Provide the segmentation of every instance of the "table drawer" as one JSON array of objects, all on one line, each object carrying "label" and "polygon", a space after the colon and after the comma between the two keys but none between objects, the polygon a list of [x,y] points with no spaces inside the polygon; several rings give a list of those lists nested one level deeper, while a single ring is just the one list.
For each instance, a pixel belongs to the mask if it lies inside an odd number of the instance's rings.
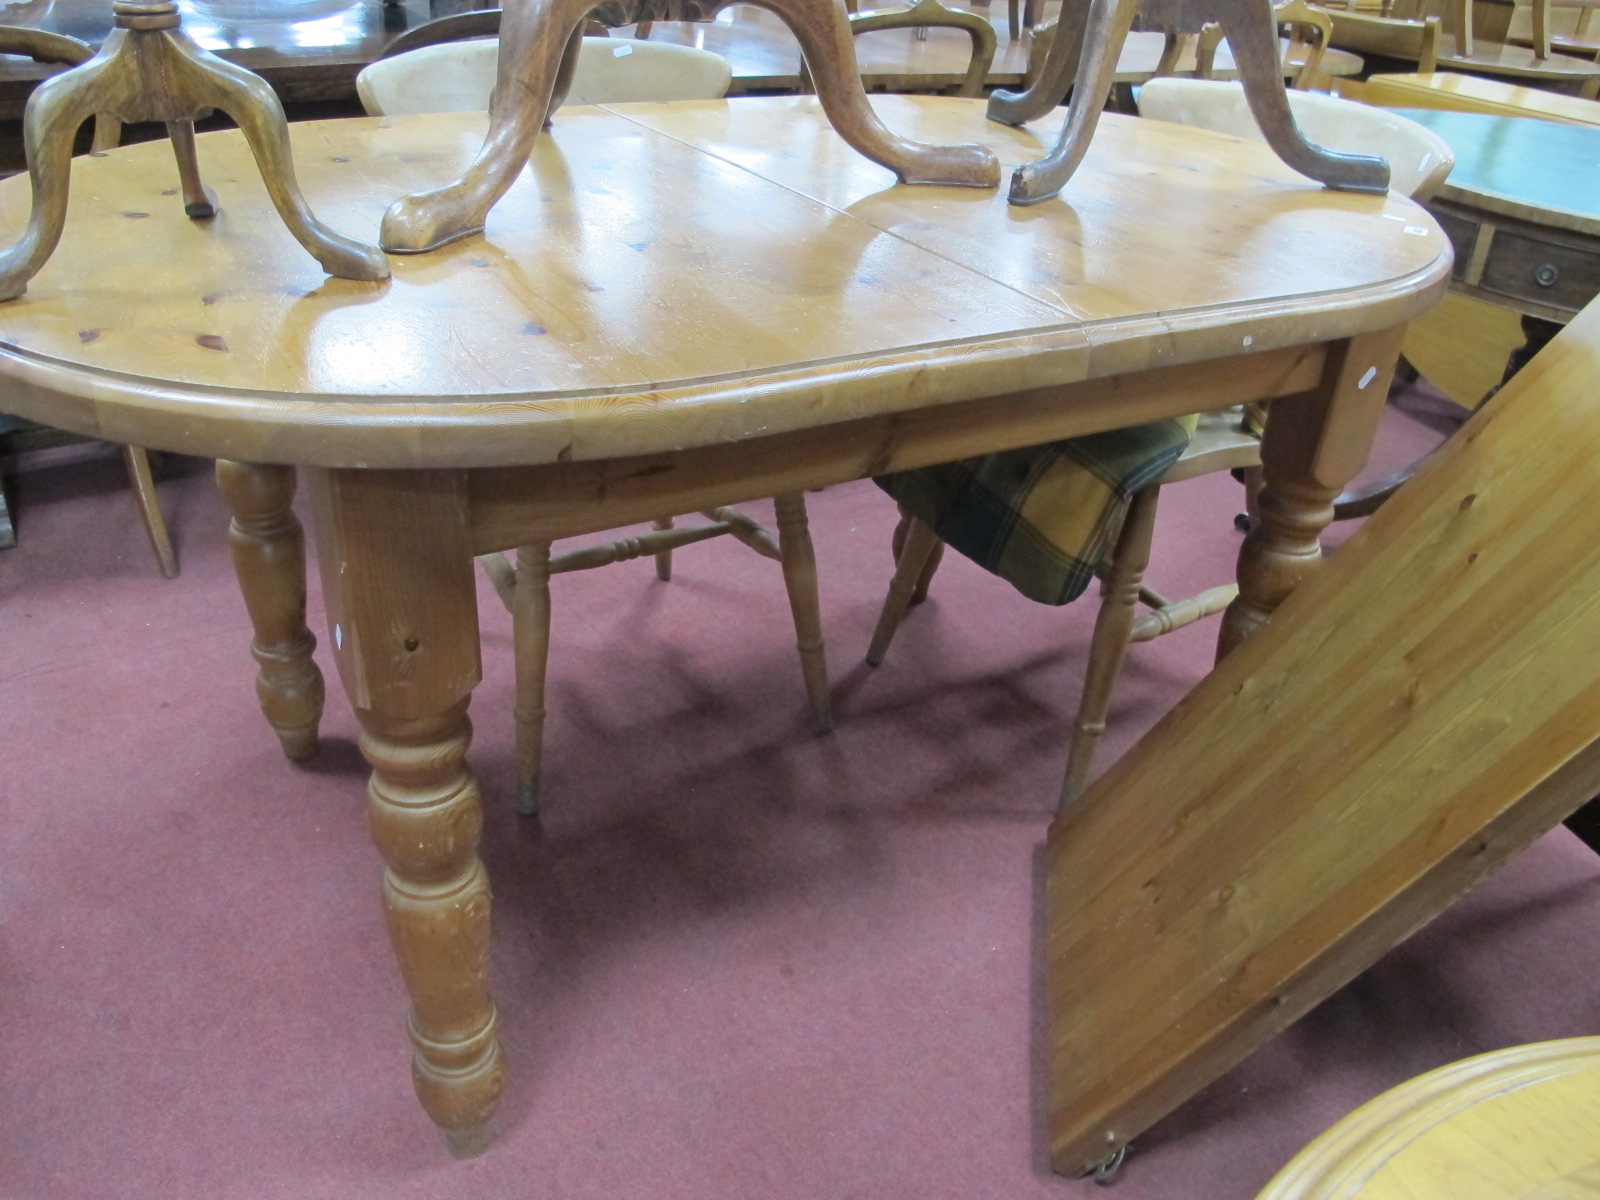
[{"label": "table drawer", "polygon": [[1478,284],[1482,289],[1540,304],[1576,312],[1600,292],[1600,253],[1592,250],[1502,230],[1497,231],[1488,252]]}]

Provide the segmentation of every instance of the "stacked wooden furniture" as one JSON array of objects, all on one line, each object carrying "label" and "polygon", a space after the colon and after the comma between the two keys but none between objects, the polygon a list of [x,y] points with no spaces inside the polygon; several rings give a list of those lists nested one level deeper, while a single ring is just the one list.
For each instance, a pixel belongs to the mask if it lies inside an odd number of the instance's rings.
[{"label": "stacked wooden furniture", "polygon": [[1600,103],[1535,87],[1451,71],[1369,75],[1365,80],[1342,78],[1335,81],[1332,89],[1337,95],[1377,106],[1404,109],[1437,109],[1518,117],[1530,117],[1575,124],[1600,125]]},{"label": "stacked wooden furniture", "polygon": [[[1044,205],[1021,221],[998,192],[891,186],[892,172],[850,152],[810,97],[573,109],[536,143],[487,235],[394,261],[391,283],[329,282],[262,205],[241,202],[254,170],[238,133],[205,134],[201,150],[229,219],[199,238],[175,205],[153,203],[176,177],[165,146],[135,146],[81,166],[77,220],[127,226],[118,256],[68,238],[9,313],[0,374],[24,382],[25,415],[167,449],[234,458],[222,469],[258,654],[262,707],[292,755],[315,751],[322,693],[305,617],[303,539],[291,506],[297,463],[311,494],[330,652],[362,728],[370,831],[385,861],[383,903],[412,1007],[408,1025],[418,1098],[459,1154],[483,1150],[507,1073],[487,982],[491,896],[478,849],[482,820],[466,711],[480,676],[475,555],[639,521],[1237,403],[1272,400],[1259,524],[1246,539],[1225,635],[1231,645],[1264,622],[1315,562],[1330,500],[1364,462],[1405,323],[1438,297],[1448,272],[1448,242],[1424,212],[1404,197],[1314,191],[1261,145],[1108,114],[1068,205]],[[338,228],[371,229],[394,195],[444,185],[461,174],[487,123],[480,113],[302,124],[295,135],[309,200]],[[887,96],[875,107],[900,136],[936,144],[974,140],[1011,168],[1037,153],[1037,134],[989,122],[978,100]],[[24,186],[0,182],[0,220],[16,222],[30,203]],[[1321,247],[1318,255],[1281,255],[1284,241]],[[85,344],[76,331],[104,327],[109,335]],[[150,219],[118,221],[131,202]]]},{"label": "stacked wooden furniture", "polygon": [[[1426,73],[1435,65],[1462,72],[1515,80],[1593,98],[1600,93],[1600,65],[1588,59],[1557,53],[1550,49],[1544,17],[1549,0],[1533,0],[1537,28],[1532,49],[1497,40],[1506,33],[1503,27],[1487,30],[1477,28],[1479,6],[1475,0],[1390,0],[1377,17],[1347,11],[1335,17],[1334,44],[1393,59],[1419,62],[1419,71]],[[1442,19],[1442,34],[1437,43],[1425,28],[1431,18]]]},{"label": "stacked wooden furniture", "polygon": [[1513,10],[1505,38],[1510,44],[1534,47],[1543,45],[1546,38],[1549,48],[1565,54],[1592,59],[1600,55],[1600,21],[1596,21],[1594,0],[1554,0],[1546,13],[1538,10],[1531,4],[1516,4]]}]

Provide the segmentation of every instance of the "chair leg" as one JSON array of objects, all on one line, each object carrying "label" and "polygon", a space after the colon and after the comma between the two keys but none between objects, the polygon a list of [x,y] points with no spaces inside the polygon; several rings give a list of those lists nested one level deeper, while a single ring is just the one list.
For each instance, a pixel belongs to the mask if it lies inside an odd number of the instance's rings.
[{"label": "chair leg", "polygon": [[[665,582],[670,581],[672,576],[672,551],[668,549],[655,554],[656,573],[659,580]],[[675,519],[669,516],[653,520],[653,528],[660,531],[673,529]]]},{"label": "chair leg", "polygon": [[512,612],[516,686],[515,712],[517,743],[516,811],[525,816],[538,812],[540,800],[540,776],[545,710],[545,690],[549,643],[550,611],[549,580],[550,542],[537,542],[519,547]]},{"label": "chair leg", "polygon": [[15,531],[4,488],[4,480],[0,477],[0,549],[15,547],[16,542]]},{"label": "chair leg", "polygon": [[1116,543],[1092,639],[1082,696],[1074,724],[1057,814],[1065,810],[1085,789],[1108,712],[1111,695],[1129,643],[1143,575],[1149,560],[1160,486],[1150,486],[1134,495]]},{"label": "chair leg", "polygon": [[637,22],[635,35],[636,39],[646,40],[650,37],[654,24],[653,19]]},{"label": "chair leg", "polygon": [[823,733],[832,729],[833,723],[818,594],[818,576],[803,495],[797,492],[774,496],[781,562],[797,636],[797,643],[814,732]]},{"label": "chair leg", "polygon": [[1008,19],[1010,40],[1015,41],[1020,36],[1019,19],[1019,0],[1008,0]]},{"label": "chair leg", "polygon": [[905,615],[940,540],[932,528],[919,519],[911,518],[897,559],[896,568],[865,661],[874,666],[881,664],[894,635]]},{"label": "chair leg", "polygon": [[[941,541],[936,541],[917,581],[909,602],[910,606],[919,605],[927,599],[932,579],[944,557],[945,544]],[[893,533],[891,546],[894,559],[898,563],[910,524],[913,518],[902,509],[901,519]]]},{"label": "chair leg", "polygon": [[170,579],[178,576],[179,570],[153,482],[147,451],[140,446],[123,445],[122,454],[134,495],[148,536],[164,577]]}]

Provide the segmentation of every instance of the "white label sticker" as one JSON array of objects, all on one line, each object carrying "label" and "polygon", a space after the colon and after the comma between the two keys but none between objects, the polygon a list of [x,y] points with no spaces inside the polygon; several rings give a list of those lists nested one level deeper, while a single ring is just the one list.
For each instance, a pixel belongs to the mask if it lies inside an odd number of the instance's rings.
[{"label": "white label sticker", "polygon": [[614,57],[619,58],[633,54],[633,46],[625,44],[614,47],[612,51]]},{"label": "white label sticker", "polygon": [[1358,389],[1366,389],[1374,379],[1378,373],[1376,367],[1369,367],[1359,380]]}]

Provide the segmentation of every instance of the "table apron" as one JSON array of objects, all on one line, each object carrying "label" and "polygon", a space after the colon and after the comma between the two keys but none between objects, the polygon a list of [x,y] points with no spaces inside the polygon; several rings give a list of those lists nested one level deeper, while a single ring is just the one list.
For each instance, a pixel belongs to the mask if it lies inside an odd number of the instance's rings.
[{"label": "table apron", "polygon": [[975,400],[870,417],[726,444],[613,459],[471,470],[468,480],[472,552],[481,554],[529,543],[602,531],[668,515],[675,515],[1144,422],[1250,402],[1263,402],[1312,390],[1321,382],[1330,343],[1322,343],[1250,353]]}]

